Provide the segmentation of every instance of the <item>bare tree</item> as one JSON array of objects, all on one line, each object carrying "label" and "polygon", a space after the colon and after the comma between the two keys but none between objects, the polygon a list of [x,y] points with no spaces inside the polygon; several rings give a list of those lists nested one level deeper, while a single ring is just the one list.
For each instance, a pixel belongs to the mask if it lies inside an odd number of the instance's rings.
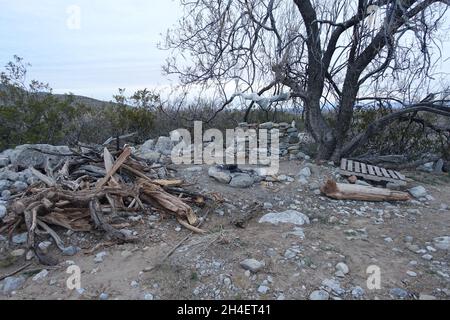
[{"label": "bare tree", "polygon": [[[444,20],[446,11],[450,5],[450,0],[295,0],[291,1],[275,0],[182,0],[184,15],[176,29],[168,31],[164,48],[173,50],[174,54],[167,62],[165,73],[179,75],[183,84],[217,89],[223,96],[223,110],[237,97],[245,94],[254,94],[250,108],[259,103],[260,97],[265,94],[279,95],[288,93],[288,98],[300,100],[305,109],[306,126],[319,145],[318,157],[322,159],[338,159],[349,154],[373,135],[405,115],[424,111],[450,116],[447,97],[437,95],[432,99],[422,100],[429,93],[435,63],[439,60],[440,36],[446,27]],[[355,106],[361,97],[402,101],[402,109],[376,121],[367,130],[353,137],[349,136]],[[234,84],[238,94],[229,94]]]}]

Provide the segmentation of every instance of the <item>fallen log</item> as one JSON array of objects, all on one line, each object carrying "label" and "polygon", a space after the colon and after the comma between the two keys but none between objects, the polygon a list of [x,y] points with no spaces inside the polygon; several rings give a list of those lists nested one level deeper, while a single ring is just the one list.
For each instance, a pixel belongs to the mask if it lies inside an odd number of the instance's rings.
[{"label": "fallen log", "polygon": [[321,192],[328,197],[339,200],[349,200],[368,201],[372,202],[389,201],[407,201],[411,199],[409,194],[405,192],[395,191],[387,189],[357,185],[336,183],[336,182],[332,180],[328,180],[325,185],[321,188]]}]

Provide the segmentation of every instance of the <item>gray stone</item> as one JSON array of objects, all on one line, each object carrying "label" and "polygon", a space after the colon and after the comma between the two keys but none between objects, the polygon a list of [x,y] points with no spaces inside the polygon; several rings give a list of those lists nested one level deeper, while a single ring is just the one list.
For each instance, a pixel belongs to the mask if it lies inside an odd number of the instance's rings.
[{"label": "gray stone", "polygon": [[208,175],[216,180],[221,183],[225,184],[229,184],[232,178],[231,173],[227,170],[222,170],[219,168],[215,166],[211,167],[210,167],[208,171]]},{"label": "gray stone", "polygon": [[15,249],[17,250],[13,250],[11,253],[11,256],[16,257],[21,257],[26,254],[24,253],[27,252],[23,249]]},{"label": "gray stone", "polygon": [[144,153],[142,153],[138,156],[143,159],[154,163],[159,161],[161,157],[161,153],[160,153],[156,151],[148,151]]},{"label": "gray stone", "polygon": [[408,276],[413,277],[417,277],[417,273],[409,270],[406,272]]},{"label": "gray stone", "polygon": [[1,192],[1,198],[6,201],[8,201],[11,197],[11,192],[9,190],[5,190]]},{"label": "gray stone", "polygon": [[0,180],[0,192],[2,192],[9,189],[11,187],[12,183],[11,181],[4,179],[6,180]]},{"label": "gray stone", "polygon": [[12,185],[12,189],[18,192],[20,192],[25,191],[28,187],[27,183],[21,181],[17,181]]},{"label": "gray stone", "polygon": [[265,264],[262,260],[261,262],[257,260],[253,259],[246,259],[240,263],[240,265],[243,269],[248,270],[255,273],[259,272],[261,269],[265,267]]},{"label": "gray stone", "polygon": [[148,300],[154,300],[154,298],[153,294],[149,293],[145,293],[144,296],[144,300],[150,301]]},{"label": "gray stone", "polygon": [[12,242],[15,244],[19,244],[17,245],[23,244],[27,242],[28,236],[27,232],[23,232],[25,233],[18,234],[12,237]]},{"label": "gray stone", "polygon": [[62,250],[62,254],[65,256],[73,256],[77,254],[81,249],[78,247],[72,246],[68,246],[70,247],[67,247]]},{"label": "gray stone", "polygon": [[269,213],[263,216],[259,221],[259,223],[269,223],[277,225],[280,223],[286,223],[298,225],[310,224],[309,217],[304,214],[295,210],[288,210],[283,212],[275,212]]},{"label": "gray stone", "polygon": [[341,271],[344,274],[348,274],[349,272],[349,268],[345,263],[341,262],[336,265],[336,269],[337,271]]},{"label": "gray stone", "polygon": [[48,275],[49,274],[48,270],[45,269],[43,270],[34,276],[33,276],[32,280],[36,282],[40,282],[44,280]]},{"label": "gray stone", "polygon": [[397,183],[393,182],[389,182],[386,184],[386,188],[393,190],[397,190],[397,191],[401,190],[402,186]]},{"label": "gray stone", "polygon": [[327,288],[328,288],[333,291],[336,295],[341,295],[345,293],[345,290],[341,288],[339,281],[338,281],[334,279],[326,279],[322,281],[322,285]]},{"label": "gray stone", "polygon": [[236,188],[247,188],[253,185],[254,181],[252,177],[250,175],[241,173],[233,176],[229,184],[233,187]]},{"label": "gray stone", "polygon": [[[9,180],[10,182],[14,182],[18,180],[19,180],[19,175],[17,172],[7,169],[0,172],[0,180]],[[11,183],[8,185],[10,186],[13,184]]]},{"label": "gray stone", "polygon": [[394,288],[389,291],[390,295],[394,298],[401,299],[406,299],[408,296],[408,292],[406,290],[399,288]]},{"label": "gray stone", "polygon": [[426,196],[427,194],[427,190],[422,186],[419,186],[412,188],[408,190],[411,195],[417,199],[419,199]]},{"label": "gray stone", "polygon": [[269,130],[273,128],[274,127],[274,123],[272,122],[265,122],[267,123],[260,124],[259,127],[261,129],[265,129]]},{"label": "gray stone", "polygon": [[329,296],[328,292],[327,292],[323,290],[318,290],[314,291],[310,294],[309,299],[312,300],[318,301],[321,300],[329,300]]},{"label": "gray stone", "polygon": [[427,163],[418,167],[417,169],[420,171],[427,172],[431,172],[429,173],[433,172],[434,163],[432,162],[428,162],[430,163]]},{"label": "gray stone", "polygon": [[0,168],[5,167],[9,165],[9,158],[5,157],[0,157]]},{"label": "gray stone", "polygon": [[351,293],[354,299],[360,299],[364,296],[365,292],[363,288],[359,286],[355,286],[357,287],[352,288]]},{"label": "gray stone", "polygon": [[311,191],[318,190],[320,189],[320,185],[316,182],[313,182],[309,184],[309,188]]},{"label": "gray stone", "polygon": [[273,204],[269,202],[265,202],[267,203],[264,203],[264,209],[268,209],[269,210],[273,208]]},{"label": "gray stone", "polygon": [[10,293],[19,289],[22,288],[23,284],[25,283],[26,279],[24,276],[19,276],[17,277],[8,277],[4,279],[3,292],[4,295],[9,295]]},{"label": "gray stone", "polygon": [[270,288],[264,285],[260,285],[262,286],[259,286],[258,291],[258,293],[262,294],[266,294],[270,289]]},{"label": "gray stone", "polygon": [[162,136],[160,137],[159,137],[157,142],[155,146],[155,151],[159,152],[164,155],[170,156],[174,145],[170,137],[166,137]]},{"label": "gray stone", "polygon": [[443,159],[439,159],[434,166],[434,172],[439,174],[442,173],[443,173],[444,161]]},{"label": "gray stone", "polygon": [[309,178],[312,174],[311,169],[308,167],[306,167],[301,170],[300,171],[298,175],[302,177]]},{"label": "gray stone", "polygon": [[203,170],[204,169],[200,166],[196,166],[194,167],[186,168],[185,171],[190,172],[202,172]]},{"label": "gray stone", "polygon": [[[13,150],[9,152],[9,156],[11,164],[21,167],[25,168],[32,167],[39,168],[43,168],[47,158],[50,164],[56,164],[65,157],[56,155],[58,154],[71,154],[69,147],[65,146],[54,146],[43,144],[38,144],[36,145],[22,145],[17,147]],[[36,151],[40,150],[44,152]]]},{"label": "gray stone", "polygon": [[5,206],[4,205],[0,205],[0,219],[3,219],[6,215],[7,214],[7,210]]},{"label": "gray stone", "polygon": [[96,263],[100,263],[103,262],[104,257],[107,256],[107,252],[103,251],[97,254],[96,255],[94,259],[95,264]]},{"label": "gray stone", "polygon": [[372,185],[363,180],[359,180],[359,179],[354,183],[357,185],[366,186],[371,187]]},{"label": "gray stone", "polygon": [[439,249],[449,251],[450,249],[450,236],[441,236],[443,237],[438,237],[434,239],[433,240],[435,247]]},{"label": "gray stone", "polygon": [[141,146],[139,150],[141,154],[146,153],[150,151],[154,151],[155,145],[155,140],[151,139],[149,140],[148,140]]},{"label": "gray stone", "polygon": [[423,259],[427,261],[431,261],[433,258],[433,256],[429,254],[426,254],[422,256],[422,260]]},{"label": "gray stone", "polygon": [[52,245],[52,242],[48,241],[43,241],[38,244],[39,249],[44,253],[47,253],[48,252],[48,248]]},{"label": "gray stone", "polygon": [[102,293],[99,295],[99,299],[102,300],[107,300],[109,299],[109,295],[106,293]]}]

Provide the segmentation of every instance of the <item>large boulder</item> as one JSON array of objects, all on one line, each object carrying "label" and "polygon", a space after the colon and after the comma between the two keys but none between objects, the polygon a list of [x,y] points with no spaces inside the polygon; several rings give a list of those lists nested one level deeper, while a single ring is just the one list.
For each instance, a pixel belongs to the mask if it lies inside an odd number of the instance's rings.
[{"label": "large boulder", "polygon": [[71,154],[69,147],[65,146],[53,146],[44,144],[28,145],[19,146],[12,150],[7,150],[0,155],[3,157],[7,156],[11,164],[23,168],[33,167],[38,168],[43,168],[47,158],[49,163],[53,165],[57,164],[60,160],[64,158],[64,155]]},{"label": "large boulder", "polygon": [[412,188],[408,190],[411,195],[415,198],[419,199],[425,197],[427,194],[427,190],[422,186],[419,186]]},{"label": "large boulder", "polygon": [[5,278],[3,288],[3,294],[5,295],[9,295],[10,293],[19,289],[23,286],[26,280],[27,279],[23,276],[19,276],[17,277],[9,277]]},{"label": "large boulder", "polygon": [[254,181],[254,179],[249,175],[244,173],[240,173],[233,176],[230,182],[230,186],[236,188],[247,188],[253,185]]},{"label": "large boulder", "polygon": [[174,147],[174,143],[172,141],[170,137],[166,137],[163,136],[159,137],[157,142],[155,146],[155,151],[156,151],[164,155],[170,156],[173,148]]},{"label": "large boulder", "polygon": [[156,151],[147,151],[147,152],[139,154],[139,157],[145,160],[147,160],[154,163],[159,161],[161,157],[161,153],[160,153]]},{"label": "large boulder", "polygon": [[232,178],[231,172],[227,170],[223,170],[215,166],[209,168],[208,172],[209,176],[221,183],[225,184],[229,184]]},{"label": "large boulder", "polygon": [[144,154],[151,151],[154,151],[155,145],[155,140],[151,139],[152,140],[147,140],[140,148],[140,150],[139,150],[141,154]]},{"label": "large boulder", "polygon": [[3,156],[1,157],[0,158],[0,168],[5,167],[9,165],[9,158],[4,156]]}]

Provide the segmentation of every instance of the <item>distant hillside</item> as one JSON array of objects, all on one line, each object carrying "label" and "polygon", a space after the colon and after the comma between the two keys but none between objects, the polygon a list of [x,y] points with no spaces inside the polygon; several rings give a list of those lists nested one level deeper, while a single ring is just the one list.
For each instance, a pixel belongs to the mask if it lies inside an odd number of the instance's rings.
[{"label": "distant hillside", "polygon": [[[74,104],[84,104],[87,106],[95,108],[100,108],[116,103],[112,102],[99,100],[93,98],[85,97],[86,96],[73,95],[74,99]],[[54,96],[58,99],[63,99],[68,95],[62,94],[54,94]],[[0,92],[7,90],[7,87],[2,84],[0,84]],[[5,102],[0,97],[0,104],[4,104]],[[41,93],[39,94],[45,95],[48,93]]]}]

